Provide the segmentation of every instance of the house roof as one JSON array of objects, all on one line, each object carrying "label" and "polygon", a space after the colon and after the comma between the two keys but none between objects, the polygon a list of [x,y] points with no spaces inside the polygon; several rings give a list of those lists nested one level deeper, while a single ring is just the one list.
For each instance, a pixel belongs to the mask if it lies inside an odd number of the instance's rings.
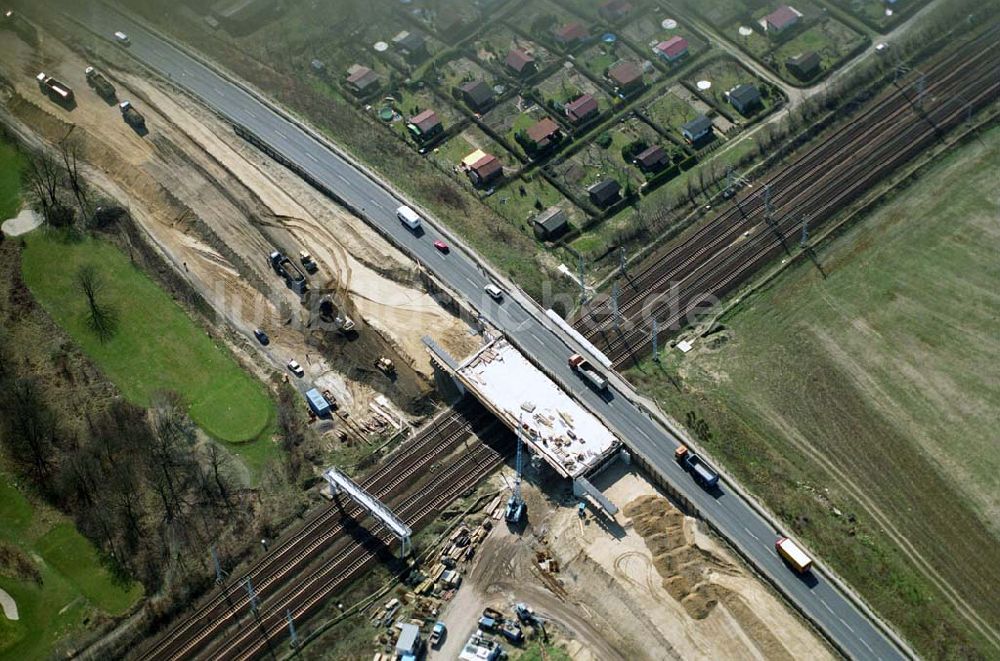
[{"label": "house roof", "polygon": [[705,132],[711,129],[712,123],[705,115],[699,115],[698,117],[682,125],[682,130],[692,135],[697,135]]},{"label": "house roof", "polygon": [[631,3],[626,0],[606,0],[599,5],[599,12],[605,15],[618,16],[622,16],[630,12],[633,9]]},{"label": "house roof", "polygon": [[584,25],[577,21],[573,21],[564,25],[555,31],[555,35],[558,40],[564,42],[574,42],[585,38],[590,34]]},{"label": "house roof", "polygon": [[505,64],[519,73],[523,71],[525,67],[533,63],[534,59],[533,56],[520,49],[513,49],[508,53]]},{"label": "house roof", "polygon": [[435,112],[431,109],[425,109],[425,110],[410,118],[409,124],[417,127],[422,133],[425,133],[440,123],[440,121]]},{"label": "house roof", "polygon": [[470,169],[476,172],[480,178],[485,179],[502,170],[502,163],[497,157],[491,154],[485,154],[470,166]]},{"label": "house roof", "polygon": [[799,16],[792,8],[787,5],[781,5],[774,11],[765,17],[765,23],[779,30],[794,24],[798,20]]},{"label": "house roof", "polygon": [[624,61],[609,69],[608,73],[608,77],[613,81],[620,86],[627,86],[642,78],[642,72],[639,66],[630,61]]},{"label": "house roof", "polygon": [[493,96],[493,90],[483,81],[470,81],[460,86],[461,91],[476,105],[482,105],[492,100]]},{"label": "house roof", "polygon": [[396,653],[400,655],[410,654],[414,652],[419,638],[419,629],[416,625],[409,623],[404,623],[399,625],[400,633],[396,643]]},{"label": "house roof", "polygon": [[568,117],[576,122],[598,111],[598,103],[591,94],[584,94],[566,105],[565,110]]},{"label": "house roof", "polygon": [[671,58],[676,57],[684,53],[688,49],[689,45],[686,39],[675,35],[666,40],[659,43],[655,48],[655,50]]},{"label": "house roof", "polygon": [[347,82],[361,89],[376,81],[378,77],[376,73],[371,69],[365,66],[358,64],[354,64],[348,69]]},{"label": "house roof", "polygon": [[551,232],[565,225],[567,221],[564,210],[558,206],[552,206],[547,209],[535,217],[533,221],[534,223],[543,227],[547,232]]},{"label": "house roof", "polygon": [[757,88],[753,85],[743,83],[728,91],[729,98],[745,106],[760,100],[760,94]]},{"label": "house roof", "polygon": [[649,167],[662,162],[667,158],[667,155],[663,148],[658,145],[653,145],[639,153],[636,157],[636,161],[643,167]]},{"label": "house roof", "polygon": [[607,179],[596,183],[587,188],[587,192],[598,201],[602,203],[615,197],[621,189],[621,187],[617,180],[611,179]]},{"label": "house roof", "polygon": [[532,126],[527,131],[528,136],[534,143],[539,143],[552,136],[559,131],[559,127],[553,119],[546,117],[541,120]]},{"label": "house roof", "polygon": [[820,66],[820,56],[814,51],[806,51],[789,58],[786,63],[789,66],[796,67],[803,71],[810,71]]},{"label": "house roof", "polygon": [[400,32],[392,39],[393,43],[402,48],[411,52],[419,50],[424,47],[425,43],[424,37],[417,33],[404,30]]}]

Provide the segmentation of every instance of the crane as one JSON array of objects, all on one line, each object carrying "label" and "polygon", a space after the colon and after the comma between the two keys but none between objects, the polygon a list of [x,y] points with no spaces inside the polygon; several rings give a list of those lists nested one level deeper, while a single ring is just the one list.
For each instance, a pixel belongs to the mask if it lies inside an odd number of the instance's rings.
[{"label": "crane", "polygon": [[519,424],[517,436],[516,471],[515,480],[513,491],[507,502],[505,514],[505,519],[509,524],[516,525],[520,524],[523,520],[526,514],[526,504],[522,496],[520,487],[522,468],[522,434],[523,424]]}]

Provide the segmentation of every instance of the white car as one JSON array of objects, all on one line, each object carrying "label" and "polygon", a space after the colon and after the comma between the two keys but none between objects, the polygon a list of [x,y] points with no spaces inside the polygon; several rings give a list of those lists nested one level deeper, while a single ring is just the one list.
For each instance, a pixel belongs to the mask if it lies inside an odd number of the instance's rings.
[{"label": "white car", "polygon": [[287,367],[295,376],[299,377],[303,377],[305,373],[303,368],[297,361],[293,359],[287,363]]},{"label": "white car", "polygon": [[116,31],[114,34],[116,41],[121,44],[126,46],[130,44],[130,40],[127,34],[121,31]]},{"label": "white car", "polygon": [[496,301],[500,302],[503,298],[503,292],[496,284],[490,283],[484,287],[484,291],[492,298]]},{"label": "white car", "polygon": [[885,54],[888,50],[890,46],[887,42],[879,42],[875,47],[875,52],[878,54]]}]

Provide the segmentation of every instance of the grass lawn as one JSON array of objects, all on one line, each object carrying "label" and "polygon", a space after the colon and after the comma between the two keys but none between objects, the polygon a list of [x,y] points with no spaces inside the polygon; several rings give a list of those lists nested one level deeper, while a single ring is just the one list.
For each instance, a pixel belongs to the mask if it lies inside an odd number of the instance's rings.
[{"label": "grass lawn", "polygon": [[809,261],[784,273],[764,291],[748,297],[722,320],[725,331],[698,341],[696,350],[682,357],[673,351],[662,369],[648,364],[628,375],[677,417],[687,418],[707,448],[890,621],[896,625],[926,658],[991,658],[997,654],[941,594],[930,578],[901,550],[900,537],[988,623],[1000,623],[1000,447],[996,442],[996,412],[1000,407],[996,366],[1000,363],[1000,335],[997,331],[1000,234],[995,223],[998,202],[994,176],[1000,166],[1000,129],[996,128],[935,164],[918,183],[901,192],[819,254],[826,278]]},{"label": "grass lawn", "polygon": [[20,208],[20,172],[25,163],[24,158],[14,146],[5,142],[0,142],[0,222],[14,216]]},{"label": "grass lawn", "polygon": [[546,645],[537,642],[528,645],[520,655],[516,657],[519,661],[571,661],[572,657],[562,649],[553,645]]},{"label": "grass lawn", "polygon": [[139,584],[123,585],[116,583],[102,565],[94,547],[78,533],[70,521],[60,513],[41,505],[36,508],[13,484],[9,474],[0,472],[0,540],[21,550],[40,572],[42,586],[30,579],[16,577],[4,567],[0,567],[0,587],[10,593],[17,603],[20,619],[12,622],[0,615],[0,659],[16,660],[52,657],[59,641],[68,635],[82,632],[99,615],[116,615],[126,611],[143,595]]},{"label": "grass lawn", "polygon": [[[829,18],[803,32],[774,50],[772,66],[785,77],[792,76],[785,68],[786,59],[808,51],[815,51],[820,57],[822,70],[826,71],[837,67],[841,60],[864,41],[864,37],[839,21]],[[797,80],[793,76],[790,80]]]},{"label": "grass lawn", "polygon": [[677,133],[681,125],[696,118],[699,113],[691,105],[668,90],[661,95],[644,106],[643,110],[649,118],[665,131]]},{"label": "grass lawn", "polygon": [[553,186],[536,171],[528,181],[519,178],[510,182],[483,201],[498,213],[529,233],[533,232],[529,220],[541,212],[538,207],[544,210],[551,206],[558,204],[564,209],[571,224],[579,224],[583,215],[582,211],[568,200]]},{"label": "grass lawn", "polygon": [[[711,88],[701,92],[707,97],[714,101],[717,105],[727,110],[734,116],[740,116],[737,110],[732,107],[725,95],[730,89],[740,84],[754,84],[760,91],[763,83],[749,71],[745,69],[736,61],[727,57],[722,57],[705,66],[688,76],[688,80],[693,86],[699,81],[706,80],[712,83]],[[762,102],[756,114],[764,112],[774,104],[775,98],[766,98],[762,95]]]},{"label": "grass lawn", "polygon": [[[169,389],[180,393],[188,404],[190,417],[211,436],[230,442],[249,442],[239,450],[254,464],[275,447],[265,436],[274,418],[274,407],[263,386],[243,371],[221,346],[205,335],[160,287],[134,267],[122,252],[110,244],[94,239],[64,240],[55,234],[36,232],[27,237],[27,247],[23,255],[23,272],[26,283],[43,306],[121,390],[126,397],[146,406],[155,392]],[[86,324],[86,302],[75,286],[76,273],[85,263],[96,267],[104,283],[103,299],[119,314],[119,328],[112,338],[103,344]]]}]

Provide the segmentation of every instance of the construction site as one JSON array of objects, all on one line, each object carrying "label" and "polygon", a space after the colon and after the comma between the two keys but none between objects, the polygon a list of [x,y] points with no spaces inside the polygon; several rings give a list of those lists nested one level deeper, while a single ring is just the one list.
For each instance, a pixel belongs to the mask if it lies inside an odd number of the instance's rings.
[{"label": "construction site", "polygon": [[[158,493],[166,509],[155,524],[168,529],[160,561],[170,565],[127,611],[102,615],[45,652],[69,657],[142,659],[373,658],[377,661],[536,659],[843,658],[916,656],[899,634],[795,535],[802,521],[784,522],[704,454],[705,431],[692,410],[686,429],[626,383],[616,368],[642,367],[648,348],[659,365],[658,328],[674,334],[709,297],[731,294],[762,264],[789,253],[789,237],[818,226],[975,110],[996,100],[995,56],[982,46],[995,30],[932,62],[913,113],[909,80],[877,98],[846,128],[777,167],[764,181],[731,184],[731,207],[650,252],[632,273],[623,258],[613,293],[589,299],[581,258],[581,306],[566,319],[535,301],[418,204],[309,124],[124,10],[97,4],[88,12],[4,14],[0,40],[0,122],[28,157],[65,165],[65,177],[78,190],[77,170],[99,203],[91,221],[81,198],[81,233],[124,254],[179,305],[199,334],[208,338],[278,406],[246,437],[228,438],[202,425],[180,393],[158,392],[135,413],[166,430],[163,399],[174,405],[207,459],[188,461],[203,488],[220,494],[217,518],[253,522],[221,553],[210,544],[180,577],[182,531],[163,485]],[[134,398],[121,377],[106,367],[108,401]],[[40,294],[16,275],[10,291],[39,298],[40,308],[59,322]],[[409,59],[422,37],[404,30],[392,42]],[[979,90],[963,104],[939,101],[960,84]],[[131,219],[118,230],[96,230],[100,216]],[[98,306],[80,268],[74,292]],[[79,359],[99,373],[101,353],[84,350]],[[48,215],[35,232],[63,238]],[[603,3],[599,20],[614,26],[613,4]],[[0,587],[5,615],[15,599]],[[29,240],[3,249],[28,254]],[[251,443],[270,460],[251,459]],[[43,186],[29,192],[45,202]],[[304,462],[282,462],[292,452]]]}]

